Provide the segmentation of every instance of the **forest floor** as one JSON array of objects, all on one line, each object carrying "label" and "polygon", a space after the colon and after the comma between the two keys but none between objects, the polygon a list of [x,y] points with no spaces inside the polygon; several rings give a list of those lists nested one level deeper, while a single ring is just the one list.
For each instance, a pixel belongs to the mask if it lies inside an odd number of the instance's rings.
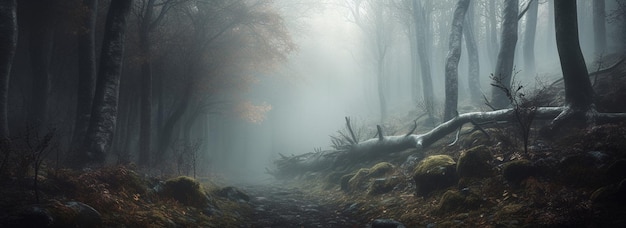
[{"label": "forest floor", "polygon": [[[0,179],[0,227],[367,227],[396,227],[401,223],[408,227],[626,227],[626,122],[566,127],[551,137],[540,136],[539,131],[548,121],[534,121],[528,152],[524,152],[517,127],[510,123],[498,123],[486,129],[490,138],[478,132],[461,136],[457,143],[448,145],[454,138],[450,136],[421,151],[413,149],[395,153],[377,160],[364,161],[349,167],[301,174],[291,178],[261,185],[238,185],[234,187],[215,184],[215,178],[156,178],[143,174],[132,166],[110,166],[79,170],[56,168],[44,162],[38,172],[34,173],[31,166],[20,166],[18,161]],[[453,184],[425,194],[417,194],[412,169],[420,160],[431,155],[448,155],[457,163],[462,154],[478,147],[490,153],[486,160],[490,168],[488,174],[480,177],[458,178]],[[598,96],[597,109],[604,112],[626,112],[626,64],[622,63],[613,70],[593,80]],[[524,160],[524,165],[512,174],[506,171],[510,164]],[[412,122],[403,120],[398,123],[397,129],[408,128],[400,123]],[[381,167],[388,167],[384,172],[373,175]]]}]

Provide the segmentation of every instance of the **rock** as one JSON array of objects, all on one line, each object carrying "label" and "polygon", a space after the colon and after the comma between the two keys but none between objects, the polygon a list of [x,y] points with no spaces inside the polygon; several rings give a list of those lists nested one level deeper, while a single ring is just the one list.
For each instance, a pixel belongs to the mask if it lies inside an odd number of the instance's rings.
[{"label": "rock", "polygon": [[102,219],[100,213],[90,206],[81,202],[71,201],[63,204],[57,201],[43,205],[33,205],[25,207],[19,214],[19,218],[17,222],[17,226],[22,227],[102,227]]},{"label": "rock", "polygon": [[490,140],[487,135],[486,135],[481,131],[475,131],[472,133],[467,137],[463,140],[463,147],[465,148],[469,148],[481,145],[488,145],[490,144]]},{"label": "rock", "polygon": [[80,202],[72,201],[64,204],[69,208],[70,208],[76,212],[75,217],[72,218],[70,224],[75,225],[74,227],[99,227],[102,223],[102,219],[100,213],[92,207],[86,204]]},{"label": "rock", "polygon": [[458,160],[457,169],[456,167],[459,177],[486,177],[492,175],[492,167],[490,163],[492,159],[492,155],[488,148],[483,145],[481,145],[462,152]]},{"label": "rock", "polygon": [[424,158],[423,155],[423,153],[413,153],[407,157],[405,162],[400,166],[402,171],[407,175],[408,175],[412,174],[413,170],[414,170],[416,165]]},{"label": "rock", "polygon": [[502,170],[504,178],[508,181],[514,183],[518,183],[523,180],[531,176],[536,175],[536,169],[529,161],[524,159],[510,161],[503,164],[503,170]]},{"label": "rock", "polygon": [[580,186],[599,186],[605,181],[600,168],[603,164],[603,158],[606,156],[603,152],[592,151],[591,152],[566,156],[560,160],[557,166],[559,180],[565,183]]},{"label": "rock", "polygon": [[176,200],[184,205],[191,206],[199,208],[205,208],[210,200],[208,196],[202,187],[199,182],[190,177],[182,176],[173,178],[166,181],[163,185],[161,191],[158,192],[161,196],[171,198]]},{"label": "rock", "polygon": [[369,178],[368,179],[369,173],[369,169],[363,168],[362,168],[353,176],[349,179],[348,184],[348,191],[351,192],[358,190],[365,190],[367,186],[366,187],[366,182]]},{"label": "rock", "polygon": [[457,212],[467,210],[475,209],[481,206],[482,201],[479,196],[469,191],[464,191],[462,192],[454,190],[448,190],[443,194],[435,212],[439,214],[443,214],[451,212]]},{"label": "rock", "polygon": [[382,178],[378,178],[373,180],[370,184],[367,191],[369,195],[374,195],[386,193],[391,191],[398,185],[402,183],[401,179],[396,176],[392,176],[394,177]]},{"label": "rock", "polygon": [[231,186],[227,187],[225,187],[220,189],[215,192],[217,196],[223,197],[233,201],[242,202],[247,202],[251,199],[248,195],[236,188]]},{"label": "rock", "polygon": [[434,156],[430,156],[421,161],[416,167],[413,174],[413,178],[416,184],[416,193],[422,196],[426,195],[434,190],[451,186],[455,184],[457,178],[456,175],[456,164],[450,155],[435,155]]},{"label": "rock", "polygon": [[372,228],[405,228],[405,226],[401,223],[395,220],[391,219],[376,219],[367,227]]},{"label": "rock", "polygon": [[616,203],[622,205],[626,200],[626,179],[623,180],[616,184],[606,185],[608,186],[601,187],[594,191],[590,197],[591,200],[596,203],[609,203],[607,204]]},{"label": "rock", "polygon": [[342,190],[346,192],[348,192],[350,191],[349,182],[350,179],[355,176],[355,173],[351,173],[353,174],[347,174],[342,176],[340,180],[340,185]]},{"label": "rock", "polygon": [[369,177],[373,177],[374,178],[378,177],[382,177],[389,173],[393,171],[394,166],[390,163],[386,162],[380,162],[369,169]]}]

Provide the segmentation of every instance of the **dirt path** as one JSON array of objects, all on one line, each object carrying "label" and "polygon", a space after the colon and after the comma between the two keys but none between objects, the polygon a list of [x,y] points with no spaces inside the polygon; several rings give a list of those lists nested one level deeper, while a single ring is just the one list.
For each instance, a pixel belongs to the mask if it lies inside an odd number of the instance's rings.
[{"label": "dirt path", "polygon": [[353,208],[326,204],[317,199],[308,196],[297,188],[289,187],[280,187],[276,185],[256,185],[256,186],[241,187],[251,198],[250,203],[253,209],[252,215],[250,221],[252,223],[244,227],[257,227],[261,228],[266,227],[326,227],[365,227],[365,224],[354,216],[351,212]]}]

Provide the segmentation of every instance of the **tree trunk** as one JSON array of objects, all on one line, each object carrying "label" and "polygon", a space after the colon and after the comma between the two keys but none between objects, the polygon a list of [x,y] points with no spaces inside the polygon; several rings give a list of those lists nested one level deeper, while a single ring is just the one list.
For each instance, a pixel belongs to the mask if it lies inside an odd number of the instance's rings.
[{"label": "tree trunk", "polygon": [[409,28],[409,37],[408,35],[410,49],[411,69],[411,96],[413,104],[417,104],[420,100],[420,82],[418,70],[418,61],[419,57],[417,53],[416,37],[416,33],[415,28]]},{"label": "tree trunk", "polygon": [[152,111],[152,70],[151,61],[150,24],[152,16],[154,0],[149,0],[147,4],[142,23],[141,23],[139,31],[139,43],[141,55],[141,100],[139,146],[138,164],[141,166],[148,166],[151,164],[150,157],[151,153]]},{"label": "tree trunk", "polygon": [[460,59],[462,46],[463,23],[464,21],[465,15],[469,5],[469,0],[459,0],[457,3],[456,8],[454,12],[449,40],[449,51],[446,59],[445,72],[445,98],[444,117],[444,121],[450,120],[458,114],[457,110],[458,96],[458,64]]},{"label": "tree trunk", "polygon": [[605,5],[605,0],[593,0],[593,19],[594,33],[595,55],[598,56],[604,54],[606,50],[606,29],[605,25],[606,20]]},{"label": "tree trunk", "polygon": [[482,100],[482,94],[480,86],[480,77],[479,79],[480,66],[477,46],[474,33],[474,6],[470,1],[470,5],[466,14],[463,31],[464,36],[467,48],[468,56],[468,85],[470,96],[471,101],[474,103],[480,103]]},{"label": "tree trunk", "polygon": [[434,120],[434,95],[432,78],[431,73],[430,58],[428,46],[426,40],[427,33],[427,26],[423,7],[419,4],[418,0],[413,0],[413,15],[416,37],[415,41],[417,42],[417,50],[419,57],[421,73],[423,96],[423,100],[425,108],[430,120]]},{"label": "tree trunk", "polygon": [[580,48],[578,30],[576,1],[561,0],[557,0],[554,5],[555,13],[555,24],[557,47],[562,70],[565,89],[565,98],[566,106],[576,112],[585,112],[591,108],[593,101],[593,90],[588,76],[588,72],[582,52]]},{"label": "tree trunk", "polygon": [[45,125],[48,107],[48,99],[50,87],[50,63],[53,41],[53,33],[51,21],[50,4],[46,1],[36,1],[31,3],[31,7],[29,7],[30,15],[29,19],[30,31],[28,42],[32,73],[32,83],[28,119],[29,122],[38,129]]},{"label": "tree trunk", "polygon": [[78,34],[78,52],[79,58],[78,77],[77,100],[75,126],[73,134],[72,145],[72,149],[78,149],[83,141],[89,124],[96,80],[96,66],[95,33],[97,13],[98,0],[83,0],[83,3],[87,11],[82,25],[84,26],[85,32]]},{"label": "tree trunk", "polygon": [[529,78],[534,78],[536,75],[535,58],[535,54],[534,50],[535,42],[536,31],[538,8],[538,0],[533,0],[528,4],[530,4],[527,12],[525,16],[526,18],[526,27],[524,37],[524,53],[525,75]]},{"label": "tree trunk", "polygon": [[15,0],[6,0],[0,2],[0,144],[5,142],[9,139],[8,116],[8,104],[9,84],[10,74],[17,43],[18,30],[17,27],[17,6]]},{"label": "tree trunk", "polygon": [[183,92],[184,93],[180,100],[176,102],[177,106],[175,107],[174,111],[166,120],[161,130],[159,141],[158,153],[155,157],[155,164],[161,164],[165,158],[166,152],[170,145],[172,140],[172,136],[174,132],[174,128],[183,116],[187,110],[191,99],[192,92],[193,86],[193,80],[190,75],[189,80]]},{"label": "tree trunk", "polygon": [[488,49],[488,53],[491,64],[492,69],[496,67],[495,66],[497,61],[497,54],[500,47],[499,47],[497,35],[497,22],[496,13],[495,0],[489,0],[489,20],[488,43],[487,45]]},{"label": "tree trunk", "polygon": [[[126,23],[132,4],[132,0],[112,0],[109,9],[106,22],[100,61],[100,67],[98,73],[98,79],[93,104],[90,123],[83,146],[84,156],[81,160],[87,162],[92,162],[99,163],[104,162],[105,156],[111,145],[116,126],[120,77],[121,75],[123,61],[124,43]],[[80,166],[85,164],[75,164]]]},{"label": "tree trunk", "polygon": [[[504,20],[502,26],[502,43],[498,55],[495,72],[496,73],[492,76],[497,79],[497,83],[501,83],[505,88],[510,90],[511,78],[513,69],[516,43],[518,36],[517,32],[518,28],[518,0],[505,0],[504,15]],[[507,107],[510,102],[504,91],[500,88],[494,86],[492,89],[491,105],[495,108],[499,109]]]}]

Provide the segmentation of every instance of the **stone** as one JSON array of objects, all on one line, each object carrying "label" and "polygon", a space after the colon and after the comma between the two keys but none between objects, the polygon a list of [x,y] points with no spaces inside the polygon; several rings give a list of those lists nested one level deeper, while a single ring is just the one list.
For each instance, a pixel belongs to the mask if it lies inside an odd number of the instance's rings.
[{"label": "stone", "polygon": [[518,183],[523,180],[531,176],[536,175],[536,169],[529,161],[524,159],[510,161],[503,164],[503,170],[502,168],[503,177],[508,181],[514,183]]},{"label": "stone", "polygon": [[175,200],[184,205],[191,206],[199,208],[205,208],[209,204],[210,200],[204,189],[202,187],[199,182],[190,177],[182,176],[174,178],[165,181],[160,192],[158,192],[161,196],[171,198]]},{"label": "stone", "polygon": [[479,196],[469,191],[447,190],[442,196],[435,212],[439,214],[443,214],[451,212],[456,212],[465,211],[478,208],[481,205],[482,201]]},{"label": "stone", "polygon": [[394,167],[391,163],[387,162],[380,162],[369,169],[369,177],[373,177],[374,178],[378,177],[382,177],[389,173],[393,171]]},{"label": "stone", "polygon": [[401,180],[400,178],[396,176],[391,176],[393,177],[383,178],[377,178],[372,181],[369,186],[367,191],[369,195],[374,195],[383,194],[392,191],[397,185],[401,184]]},{"label": "stone", "polygon": [[472,148],[468,150],[462,152],[458,160],[457,167],[456,167],[459,177],[489,177],[492,173],[492,167],[490,163],[492,159],[492,155],[488,148],[484,145],[480,145]]},{"label": "stone", "polygon": [[250,201],[250,197],[248,195],[236,188],[231,186],[230,186],[219,189],[215,192],[217,196],[223,197],[228,199],[232,201],[242,202],[246,202]]},{"label": "stone", "polygon": [[424,196],[435,190],[445,188],[454,185],[457,179],[456,172],[456,163],[449,155],[434,155],[424,158],[416,167],[413,173],[413,178],[416,184],[416,193],[421,196]]},{"label": "stone", "polygon": [[367,227],[374,228],[407,228],[403,224],[395,220],[391,219],[376,219]]}]

